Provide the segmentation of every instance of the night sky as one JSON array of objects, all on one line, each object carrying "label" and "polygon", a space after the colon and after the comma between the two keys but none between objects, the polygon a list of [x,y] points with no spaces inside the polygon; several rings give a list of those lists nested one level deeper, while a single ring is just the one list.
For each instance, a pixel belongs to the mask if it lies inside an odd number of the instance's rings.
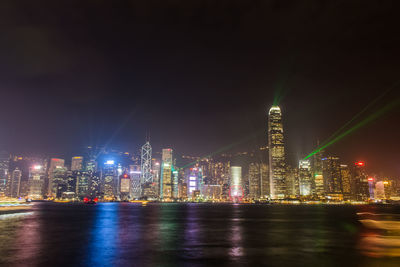
[{"label": "night sky", "polygon": [[[170,146],[180,153],[192,155],[205,155],[233,143],[240,143],[233,150],[249,150],[266,143],[266,114],[277,92],[282,96],[281,107],[283,111],[288,157],[292,162],[312,152],[318,140],[322,141],[400,79],[400,47],[398,6],[393,6],[396,1],[248,1],[189,1],[185,0],[133,1],[9,1],[0,3],[0,86],[1,90],[0,121],[0,148],[15,153],[46,153],[52,156],[77,154],[87,145],[107,145],[126,151],[137,149],[145,140],[146,133],[150,134],[154,150]],[[399,113],[397,106],[362,128],[327,149],[328,154],[340,156],[344,161],[365,160],[372,171],[400,176]],[[400,97],[398,85],[378,100],[360,119],[364,118]],[[261,133],[249,139],[255,133]]]}]

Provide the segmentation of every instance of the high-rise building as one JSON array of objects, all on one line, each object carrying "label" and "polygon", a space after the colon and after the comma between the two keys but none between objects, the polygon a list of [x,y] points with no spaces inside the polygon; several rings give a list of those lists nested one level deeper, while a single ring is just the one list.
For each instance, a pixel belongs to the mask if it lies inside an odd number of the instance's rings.
[{"label": "high-rise building", "polygon": [[47,194],[50,196],[54,197],[56,196],[52,195],[53,187],[54,174],[54,170],[58,167],[64,167],[64,163],[65,163],[64,159],[55,158],[51,158],[50,161],[50,163],[47,171],[48,179],[48,183]]},{"label": "high-rise building", "polygon": [[249,198],[252,199],[256,200],[260,198],[261,196],[261,183],[260,164],[258,163],[250,163],[248,172],[249,184]]},{"label": "high-rise building", "polygon": [[22,173],[20,169],[18,167],[13,171],[12,171],[11,175],[10,192],[10,196],[13,197],[20,197],[20,190]]},{"label": "high-rise building", "polygon": [[283,129],[282,116],[281,109],[277,106],[272,106],[269,111],[268,124],[268,135],[269,157],[270,179],[270,195],[272,199],[280,199],[284,198],[286,193],[285,169],[285,161],[284,140]]},{"label": "high-rise building", "polygon": [[311,164],[309,160],[300,160],[299,163],[299,183],[300,195],[303,196],[311,196],[313,193],[313,178],[311,168]]},{"label": "high-rise building", "polygon": [[268,165],[263,163],[250,163],[248,171],[249,187],[249,198],[254,200],[263,199],[267,198],[269,194],[269,180]]},{"label": "high-rise building", "polygon": [[318,198],[321,199],[323,198],[325,193],[324,190],[324,183],[322,165],[322,160],[323,156],[322,155],[323,151],[319,151],[313,155],[313,172],[315,188],[315,193]]},{"label": "high-rise building", "polygon": [[89,182],[92,172],[90,171],[84,171],[80,170],[82,171],[73,171],[73,173],[76,177],[76,193],[78,197],[82,198],[87,196],[89,192]]},{"label": "high-rise building", "polygon": [[139,199],[142,195],[142,189],[145,187],[142,187],[141,180],[142,176],[141,165],[137,164],[134,164],[129,166],[130,182],[131,182],[130,191],[130,198],[135,199]]},{"label": "high-rise building", "polygon": [[322,159],[324,186],[325,195],[326,195],[328,199],[337,200],[343,200],[342,187],[341,174],[341,170],[338,157],[326,157]]},{"label": "high-rise building", "polygon": [[71,167],[71,171],[79,171],[83,169],[83,157],[81,156],[74,156],[73,158],[72,156]]},{"label": "high-rise building", "polygon": [[161,199],[167,200],[171,200],[173,197],[173,184],[172,177],[173,157],[173,153],[172,149],[168,148],[169,149],[163,149],[162,152],[161,174],[160,189],[160,195]]},{"label": "high-rise building", "polygon": [[92,172],[89,181],[89,194],[91,198],[104,198],[104,192],[102,192],[101,175],[101,173],[99,172]]},{"label": "high-rise building", "polygon": [[0,154],[0,196],[5,195],[7,190],[7,184],[9,184],[8,179],[9,165],[10,155],[5,151],[1,151]]},{"label": "high-rise building", "polygon": [[104,164],[102,170],[102,191],[105,195],[103,196],[105,200],[115,200],[117,197],[117,192],[118,180],[117,165],[114,160],[107,160]]},{"label": "high-rise building", "polygon": [[130,196],[131,188],[130,190],[131,184],[130,177],[127,173],[123,173],[120,177],[120,196],[121,200],[127,200],[131,197]]},{"label": "high-rise building", "polygon": [[235,202],[239,201],[243,198],[244,194],[243,188],[242,185],[242,167],[238,166],[231,166],[230,169],[230,196],[231,200]]},{"label": "high-rise building", "polygon": [[40,165],[35,165],[29,168],[29,181],[28,179],[29,186],[28,197],[32,199],[42,199],[44,195],[45,174],[44,166]]},{"label": "high-rise building", "polygon": [[142,146],[141,151],[141,184],[143,185],[147,183],[151,183],[153,182],[152,171],[151,173],[152,165],[152,148],[149,142],[148,141]]},{"label": "high-rise building", "polygon": [[300,192],[299,175],[299,170],[296,166],[295,168],[289,165],[287,165],[286,168],[286,181],[287,193],[287,197],[291,198],[295,198],[299,196],[300,196]]},{"label": "high-rise building", "polygon": [[342,183],[343,195],[343,199],[346,200],[351,200],[352,193],[351,190],[351,176],[350,171],[347,165],[342,164],[341,166],[340,164],[341,179]]},{"label": "high-rise building", "polygon": [[63,193],[68,191],[67,176],[67,168],[60,166],[56,166],[53,171],[52,174],[53,179],[52,180],[52,190],[51,195],[55,198],[61,198]]},{"label": "high-rise building", "polygon": [[368,177],[365,168],[365,162],[361,161],[359,161],[354,164],[352,172],[353,181],[354,195],[355,200],[360,201],[367,201],[369,198],[369,188]]}]

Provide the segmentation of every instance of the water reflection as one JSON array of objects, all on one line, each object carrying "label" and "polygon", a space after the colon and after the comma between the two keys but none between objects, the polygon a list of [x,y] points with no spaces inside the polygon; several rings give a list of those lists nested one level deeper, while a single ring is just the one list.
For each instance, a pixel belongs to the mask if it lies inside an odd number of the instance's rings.
[{"label": "water reflection", "polygon": [[400,215],[392,213],[381,213],[374,210],[370,211],[357,213],[364,228],[364,231],[360,235],[360,240],[359,247],[362,253],[371,257],[400,257]]},{"label": "water reflection", "polygon": [[241,210],[239,205],[238,204],[234,204],[232,210],[232,214],[230,230],[230,241],[231,247],[229,251],[229,254],[231,258],[231,260],[236,261],[237,257],[241,257],[244,256],[244,252],[242,244],[242,228],[240,222],[242,220],[241,215]]},{"label": "water reflection", "polygon": [[118,203],[102,203],[97,206],[97,208],[94,220],[94,224],[91,231],[89,240],[88,245],[89,250],[87,254],[87,258],[86,262],[88,266],[109,266],[114,264],[116,260],[117,248],[117,242],[119,226],[118,215],[119,206]]}]

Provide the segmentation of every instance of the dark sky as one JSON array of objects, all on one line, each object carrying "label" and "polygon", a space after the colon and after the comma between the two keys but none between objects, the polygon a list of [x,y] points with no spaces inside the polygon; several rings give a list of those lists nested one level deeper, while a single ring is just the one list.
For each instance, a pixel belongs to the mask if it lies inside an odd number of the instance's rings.
[{"label": "dark sky", "polygon": [[[64,153],[76,153],[86,145],[106,144],[125,150],[134,149],[144,141],[147,131],[156,150],[169,145],[181,153],[203,155],[244,139],[253,134],[266,129],[266,114],[278,89],[285,94],[280,104],[283,110],[288,154],[289,159],[294,160],[312,151],[318,138],[321,142],[400,78],[400,47],[398,6],[393,6],[396,1],[266,1],[214,1],[161,0],[157,1],[10,1],[0,3],[0,86],[1,90],[0,145],[11,152]],[[373,171],[379,171],[398,176],[400,172],[399,119],[400,111],[397,107],[330,147],[327,152],[341,157],[344,161],[365,160]],[[399,97],[400,87],[396,87],[379,100],[361,119]],[[266,143],[266,136],[262,134],[240,145],[250,148]]]}]

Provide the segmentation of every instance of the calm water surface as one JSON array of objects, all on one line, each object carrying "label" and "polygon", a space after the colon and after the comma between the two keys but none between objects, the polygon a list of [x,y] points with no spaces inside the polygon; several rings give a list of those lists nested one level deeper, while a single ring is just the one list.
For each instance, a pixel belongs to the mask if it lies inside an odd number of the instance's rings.
[{"label": "calm water surface", "polygon": [[0,265],[7,266],[201,266],[400,266],[400,245],[396,227],[386,232],[376,226],[367,227],[359,220],[366,219],[368,223],[374,223],[384,220],[396,223],[400,208],[393,206],[303,206],[257,205],[205,204],[150,204],[146,206],[130,203],[101,203],[96,205],[43,203],[35,203],[32,211],[13,216],[0,214]]}]

